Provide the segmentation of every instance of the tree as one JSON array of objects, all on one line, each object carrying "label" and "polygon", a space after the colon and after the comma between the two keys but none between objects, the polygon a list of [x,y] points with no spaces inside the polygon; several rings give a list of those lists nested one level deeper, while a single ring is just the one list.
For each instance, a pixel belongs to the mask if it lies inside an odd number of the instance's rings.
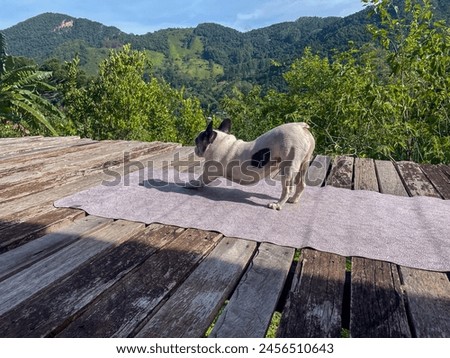
[{"label": "tree", "polygon": [[449,91],[450,81],[449,75],[450,69],[450,29],[443,20],[439,21],[434,20],[431,0],[405,0],[404,13],[391,1],[363,0],[374,7],[374,11],[381,19],[381,27],[370,26],[369,30],[382,46],[386,53],[386,63],[389,73],[388,82],[380,92],[386,103],[390,103],[392,114],[395,119],[390,124],[397,133],[397,145],[391,148],[395,155],[403,159],[419,161],[450,161],[450,95]]},{"label": "tree", "polygon": [[171,141],[183,143],[191,143],[196,134],[203,128],[204,124],[203,114],[198,99],[186,97],[184,91],[171,88],[168,84],[153,78],[145,80],[149,62],[145,52],[132,50],[130,45],[125,45],[121,50],[117,51],[112,50],[107,58],[100,65],[99,76],[85,87],[79,86],[79,62],[77,58],[66,65],[68,76],[63,87],[64,99],[64,108],[78,134],[95,139],[114,139],[158,141]]},{"label": "tree", "polygon": [[61,119],[62,115],[60,111],[40,94],[45,91],[53,91],[56,89],[47,83],[48,80],[51,76],[51,72],[40,71],[34,66],[15,67],[14,58],[6,54],[6,42],[4,37],[0,32],[0,124],[17,130],[23,134],[33,130],[44,129],[44,133],[49,133],[57,136],[57,132],[51,122],[48,118]]},{"label": "tree", "polygon": [[374,158],[438,163],[450,161],[450,76],[450,31],[443,21],[434,21],[429,0],[406,0],[404,14],[387,0],[371,0],[375,13],[380,17],[381,25],[368,27],[375,41],[359,48],[350,45],[350,50],[338,52],[331,58],[323,58],[307,48],[302,57],[296,60],[284,75],[288,88],[287,94],[270,91],[265,95],[257,86],[246,94],[236,90],[233,97],[226,97],[222,104],[227,113],[237,118],[237,133],[243,133],[246,138],[254,138],[267,128],[267,122],[271,125],[292,121],[305,121],[309,123],[316,138],[316,152],[321,153],[367,156]]}]

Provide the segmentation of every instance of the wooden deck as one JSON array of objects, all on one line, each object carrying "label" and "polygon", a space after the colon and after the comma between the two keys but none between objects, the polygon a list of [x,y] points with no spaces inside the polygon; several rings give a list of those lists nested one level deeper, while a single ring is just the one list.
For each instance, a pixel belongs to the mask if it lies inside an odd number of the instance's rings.
[{"label": "wooden deck", "polygon": [[[294,249],[222,236],[217,233],[153,224],[148,226],[138,223],[87,216],[80,210],[53,208],[52,201],[111,179],[104,171],[105,166],[113,166],[119,170],[138,170],[137,162],[164,165],[176,155],[186,159],[193,149],[167,143],[149,143],[118,141],[94,141],[75,137],[57,138],[30,137],[18,139],[0,139],[0,337],[202,337],[214,321],[211,337],[264,337],[275,310],[281,319],[276,335],[283,337],[450,337],[450,274],[418,270],[358,257],[349,258],[304,248],[298,257]],[[310,168],[309,179],[352,190],[365,189],[406,196],[427,195],[450,200],[450,167],[446,165],[420,165],[409,162],[395,163],[348,157],[317,156]]]}]

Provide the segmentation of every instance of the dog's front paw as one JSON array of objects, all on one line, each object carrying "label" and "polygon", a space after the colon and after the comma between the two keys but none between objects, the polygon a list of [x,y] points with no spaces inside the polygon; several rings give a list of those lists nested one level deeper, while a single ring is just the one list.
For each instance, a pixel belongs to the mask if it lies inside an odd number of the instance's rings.
[{"label": "dog's front paw", "polygon": [[278,203],[276,202],[272,202],[274,203],[270,203],[269,202],[268,207],[275,210],[281,210],[282,206]]}]

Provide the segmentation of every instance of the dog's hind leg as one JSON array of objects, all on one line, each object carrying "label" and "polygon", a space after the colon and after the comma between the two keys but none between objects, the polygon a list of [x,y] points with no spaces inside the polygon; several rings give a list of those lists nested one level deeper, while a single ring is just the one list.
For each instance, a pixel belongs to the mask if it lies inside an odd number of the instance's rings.
[{"label": "dog's hind leg", "polygon": [[281,169],[282,181],[282,193],[279,202],[268,203],[268,207],[277,210],[281,210],[282,206],[286,203],[294,191],[295,187],[294,183],[295,173],[292,166],[285,166]]},{"label": "dog's hind leg", "polygon": [[309,166],[310,160],[310,156],[307,156],[303,162],[300,167],[300,171],[297,173],[295,181],[296,187],[294,195],[288,199],[289,204],[290,203],[297,203],[299,200],[304,190],[305,186],[306,176]]}]

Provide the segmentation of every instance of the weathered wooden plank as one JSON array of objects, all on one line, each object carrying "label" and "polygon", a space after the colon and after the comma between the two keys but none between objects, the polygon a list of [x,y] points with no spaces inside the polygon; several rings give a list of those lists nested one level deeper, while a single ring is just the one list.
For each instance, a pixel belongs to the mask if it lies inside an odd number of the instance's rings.
[{"label": "weathered wooden plank", "polygon": [[17,224],[50,212],[56,209],[52,206],[39,206],[35,207],[30,207],[18,212],[6,213],[0,213],[0,230],[10,227]]},{"label": "weathered wooden plank", "polygon": [[[351,294],[350,317],[350,333],[352,337],[411,337],[410,333],[405,305],[404,305],[398,270],[396,264],[363,258],[353,257],[351,271]],[[355,163],[355,190],[364,190],[379,191],[374,160],[370,159],[356,158]],[[393,183],[396,179],[390,179],[388,183]],[[395,171],[390,173],[396,175]]]},{"label": "weathered wooden plank", "polygon": [[[444,273],[426,271],[404,267],[400,267],[399,269],[407,301],[407,309],[409,313],[412,335],[419,337],[450,337],[450,322],[448,318],[450,315],[450,283],[447,277]],[[427,194],[433,196],[438,196],[425,177],[419,166],[412,163],[408,165],[403,164],[398,168],[401,175],[406,174],[403,180],[407,187],[407,191],[413,195],[418,195]],[[383,186],[383,182],[391,179],[380,176],[380,186]],[[390,193],[393,194],[407,196],[406,192],[399,191]],[[421,183],[420,179],[426,179],[425,183]]]},{"label": "weathered wooden plank", "polygon": [[374,161],[372,159],[364,158],[355,158],[354,179],[354,190],[360,190],[379,191],[378,182],[376,174]]},{"label": "weathered wooden plank", "polygon": [[[27,146],[41,145],[47,143],[51,143],[57,141],[62,141],[65,137],[54,137],[32,136],[27,136],[25,137],[1,138],[0,139],[0,148],[2,149],[2,153],[5,149],[12,148],[18,148],[22,147]],[[71,140],[76,139],[73,137],[67,137]]]},{"label": "weathered wooden plank", "polygon": [[93,216],[89,216],[81,219],[77,220],[71,225],[61,230],[54,233],[48,234],[38,239],[32,241],[13,250],[7,252],[0,255],[0,281],[44,258],[75,241],[82,236],[87,236],[97,230],[105,226],[113,220],[110,220]]},{"label": "weathered wooden plank", "polygon": [[428,164],[422,164],[420,167],[430,181],[443,199],[450,200],[450,176],[446,174],[444,170],[442,170],[443,166],[434,165]]},{"label": "weathered wooden plank", "polygon": [[408,306],[411,313],[411,320],[413,325],[414,335],[418,337],[423,337],[446,338],[450,337],[450,283],[447,276],[443,273],[425,271],[405,267],[401,267],[401,272],[404,285],[408,300]]},{"label": "weathered wooden plank", "polygon": [[224,238],[177,290],[163,306],[139,332],[136,337],[202,337],[226,299],[234,288],[256,248],[257,243],[233,238]]},{"label": "weathered wooden plank", "polygon": [[[80,174],[73,180],[60,186],[42,191],[4,203],[0,203],[0,211],[9,214],[25,210],[31,207],[46,205],[52,205],[53,201],[93,186],[98,185],[105,181],[111,180],[111,172],[113,171],[119,175],[130,173],[139,169],[132,161],[124,164],[122,163],[116,166],[109,167],[109,173],[105,171],[100,171],[84,176]],[[157,152],[138,159],[146,164],[151,163],[155,169],[166,163],[170,162],[180,149],[174,149],[172,145]]]},{"label": "weathered wooden plank", "polygon": [[34,141],[43,138],[43,136],[39,135],[37,136],[32,136],[18,137],[4,138],[0,138],[0,146],[2,146],[13,143],[18,143],[26,141]]},{"label": "weathered wooden plank", "polygon": [[[65,169],[73,167],[84,167],[88,168],[91,164],[94,165],[98,162],[103,163],[106,157],[118,157],[123,159],[124,153],[131,153],[135,151],[151,150],[156,147],[164,145],[170,146],[170,144],[163,144],[159,142],[152,142],[120,141],[102,141],[76,147],[61,148],[61,155],[57,155],[53,152],[47,153],[31,153],[29,157],[19,158],[15,160],[11,158],[0,164],[1,171],[0,172],[1,178],[7,174],[11,177],[11,173],[26,172],[37,176],[41,173],[31,173],[32,170],[49,173],[58,169]],[[13,182],[11,178],[7,178],[9,182]]]},{"label": "weathered wooden plank", "polygon": [[87,237],[84,237],[70,245],[1,282],[0,283],[0,315],[10,310],[31,296],[64,276],[88,260],[106,249],[128,237],[144,227],[143,224],[127,222],[120,220],[111,224],[91,235]]},{"label": "weathered wooden plank", "polygon": [[76,319],[90,303],[157,251],[178,237],[185,230],[180,228],[152,224],[144,230],[131,237],[120,245],[101,257],[96,257],[88,261],[70,275],[28,300],[23,302],[12,310],[0,317],[0,337],[38,337],[53,336],[58,333],[70,322]]},{"label": "weathered wooden plank", "polygon": [[363,258],[352,257],[351,282],[351,300],[350,323],[350,333],[352,337],[365,337],[370,338],[383,337],[387,338],[392,337],[412,337],[408,324],[406,309],[404,304],[400,281],[397,266],[391,263]]},{"label": "weathered wooden plank", "polygon": [[232,296],[228,304],[216,323],[209,337],[245,337],[260,338],[264,337],[270,322],[280,296],[292,263],[295,250],[292,248],[282,247],[267,243],[261,243],[253,260]]},{"label": "weathered wooden plank", "polygon": [[220,239],[221,235],[192,229],[188,229],[176,239],[153,255],[134,271],[115,284],[111,289],[104,292],[88,309],[57,336],[62,337],[128,337],[144,319],[180,284],[215,246]]},{"label": "weathered wooden plank", "polygon": [[77,152],[77,151],[92,150],[102,146],[101,142],[94,141],[89,139],[85,139],[70,143],[64,143],[60,145],[41,148],[39,151],[28,152],[16,154],[12,154],[8,156],[5,156],[0,159],[0,176],[3,176],[15,171],[23,171],[28,167],[41,163],[50,161],[67,154]]},{"label": "weathered wooden plank", "polygon": [[30,241],[47,234],[60,230],[69,225],[78,218],[85,216],[85,212],[79,210],[62,208],[60,209],[53,209],[22,222],[17,223],[0,230],[0,253],[13,249]]},{"label": "weathered wooden plank", "polygon": [[[37,157],[26,158],[23,160],[19,160],[15,163],[6,163],[0,172],[0,184],[4,189],[6,184],[10,185],[19,183],[25,180],[34,180],[44,175],[48,175],[59,170],[64,170],[69,171],[69,168],[84,166],[100,157],[101,158],[109,155],[108,150],[113,150],[113,155],[116,153],[113,149],[115,144],[119,148],[123,148],[126,146],[118,141],[110,142],[97,142],[95,144],[80,147],[78,151],[70,152],[60,156],[43,158]],[[83,158],[87,163],[82,162]]]},{"label": "weathered wooden plank", "polygon": [[16,144],[12,144],[2,148],[0,146],[0,163],[11,158],[15,157],[19,158],[26,155],[48,150],[54,148],[71,146],[84,141],[79,138],[71,137],[66,139],[65,137],[57,137],[53,138],[43,138],[37,141],[32,141],[25,143]]},{"label": "weathered wooden plank", "polygon": [[397,172],[393,163],[388,161],[375,160],[376,170],[378,175],[379,181],[379,192],[394,195],[404,196],[408,196],[407,192]]},{"label": "weathered wooden plank", "polygon": [[420,168],[419,164],[411,162],[401,162],[396,162],[397,169],[406,188],[410,196],[421,195],[425,196],[438,197],[440,198],[440,196],[426,177]]},{"label": "weathered wooden plank", "polygon": [[287,303],[283,311],[277,336],[290,338],[297,337],[341,337],[341,318],[345,276],[345,257],[321,252],[309,249],[303,249],[301,253],[301,260],[296,269],[291,289],[289,293]]},{"label": "weathered wooden plank", "polygon": [[80,216],[84,216],[84,212],[80,210],[63,208],[46,207],[36,211],[36,215],[32,215],[33,210],[31,207],[29,211],[23,211],[27,216],[22,221],[20,217],[16,217],[16,221],[7,221],[6,217],[13,217],[12,214],[0,218],[2,222],[0,232],[0,248],[5,243],[9,242],[12,239],[18,240],[36,232],[57,225],[59,221],[67,219],[71,222]]},{"label": "weathered wooden plank", "polygon": [[196,167],[200,167],[204,159],[195,155],[194,147],[190,146],[185,146],[187,147],[183,147],[185,151],[178,156],[169,165],[180,172],[185,172],[191,170]]},{"label": "weathered wooden plank", "polygon": [[338,156],[334,159],[332,167],[331,172],[327,180],[327,185],[331,185],[337,187],[351,189],[353,185],[353,173],[354,157]]},{"label": "weathered wooden plank", "polygon": [[125,164],[129,166],[134,166],[141,167],[142,163],[144,167],[146,166],[144,160],[147,158],[152,158],[156,155],[161,153],[170,152],[181,146],[175,143],[165,143],[159,142],[145,143],[135,142],[135,146],[123,151],[119,157],[109,157],[107,161],[102,161],[89,167],[77,172],[87,175],[97,172],[99,170],[104,170],[105,166],[110,167],[117,165]]},{"label": "weathered wooden plank", "polygon": [[[74,170],[67,166],[67,165],[53,172],[45,174],[41,173],[39,177],[34,179],[31,186],[29,181],[21,182],[14,184],[8,184],[0,185],[1,192],[0,197],[3,201],[8,201],[35,193],[50,188],[54,188],[57,186],[63,185],[79,177],[80,173],[84,175],[102,170],[105,162],[104,160],[105,156],[100,157],[102,158],[95,158],[90,161],[84,160],[81,165]],[[155,145],[151,146],[149,145],[139,149],[139,150],[127,152],[126,155],[122,155],[122,153],[118,156],[111,155],[109,163],[119,163],[123,160],[127,163],[138,157],[152,152],[156,152],[160,147]]]},{"label": "weathered wooden plank", "polygon": [[321,155],[317,155],[312,162],[309,167],[306,178],[306,184],[309,186],[323,186],[325,182],[327,175],[331,162],[331,157]]},{"label": "weathered wooden plank", "polygon": [[[91,146],[81,147],[80,150],[60,156],[56,158],[50,158],[39,160],[25,161],[25,165],[17,164],[18,168],[14,168],[14,165],[2,173],[0,177],[0,189],[4,190],[12,185],[23,183],[27,184],[33,180],[35,181],[42,177],[46,180],[59,174],[64,173],[65,178],[76,175],[80,173],[84,174],[88,171],[91,171],[103,169],[105,163],[110,163],[110,165],[122,163],[127,157],[133,159],[133,152],[138,152],[142,154],[146,154],[157,150],[157,148],[166,147],[171,145],[162,144],[119,141],[103,141]],[[23,172],[27,172],[25,177]],[[6,195],[2,193],[2,197]]]},{"label": "weathered wooden plank", "polygon": [[87,146],[91,145],[99,141],[87,138],[84,138],[65,142],[61,142],[44,146],[38,148],[34,148],[29,151],[21,151],[17,153],[6,153],[0,156],[0,168],[3,168],[4,164],[9,162],[10,163],[16,161],[21,161],[27,158],[31,159],[35,156],[45,156],[50,153],[56,152],[60,149],[63,150],[67,148],[75,148]]},{"label": "weathered wooden plank", "polygon": [[[282,314],[281,323],[277,333],[278,337],[340,337],[341,333],[344,287],[345,279],[345,257],[337,255],[308,249],[303,249],[302,254],[302,261],[298,264],[285,308]],[[325,184],[348,189],[352,188],[354,160],[352,157],[338,156],[333,161],[331,170]]]},{"label": "weathered wooden plank", "polygon": [[[411,162],[396,162],[397,169],[406,188],[406,189],[410,196],[429,196],[438,198],[442,198],[441,197],[436,189],[431,182],[430,182],[419,164]],[[442,180],[438,179],[442,187],[444,187],[449,184],[445,177],[446,176],[445,171],[441,171],[443,176]],[[430,174],[433,170],[431,169],[429,169]],[[427,167],[427,165],[425,164],[421,166]]]},{"label": "weathered wooden plank", "polygon": [[[170,167],[180,171],[185,171],[185,170],[197,165],[203,161],[204,159],[196,156],[194,152],[194,147],[190,146],[186,146],[178,149],[174,154],[171,159],[162,165],[163,168],[167,168]],[[145,165],[149,167],[151,165]]]},{"label": "weathered wooden plank", "polygon": [[442,164],[440,164],[438,165],[443,174],[448,178],[450,178],[450,165]]},{"label": "weathered wooden plank", "polygon": [[98,141],[86,138],[80,139],[53,143],[35,148],[29,148],[31,149],[15,152],[8,152],[0,155],[0,173],[2,173],[6,167],[5,165],[14,163],[18,162],[22,162],[27,159],[32,160],[36,155],[39,159],[41,156],[46,157],[48,154],[57,152],[59,150],[64,150],[68,148],[78,148],[91,145]]},{"label": "weathered wooden plank", "polygon": [[0,149],[0,160],[4,154],[16,154],[21,152],[32,151],[38,148],[54,145],[64,142],[71,142],[76,141],[80,139],[79,137],[39,137],[23,137],[12,140],[8,143],[5,142],[8,140],[3,140]]}]

